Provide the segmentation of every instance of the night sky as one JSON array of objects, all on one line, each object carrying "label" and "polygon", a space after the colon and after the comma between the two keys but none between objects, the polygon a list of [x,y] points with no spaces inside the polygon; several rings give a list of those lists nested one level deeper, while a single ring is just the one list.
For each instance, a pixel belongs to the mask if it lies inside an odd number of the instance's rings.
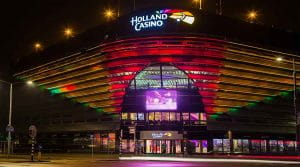
[{"label": "night sky", "polygon": [[[116,11],[117,9],[118,0],[20,0],[11,0],[8,2],[2,2],[2,26],[2,43],[1,48],[2,52],[0,60],[1,64],[0,73],[0,78],[7,78],[10,70],[11,62],[28,55],[34,51],[33,44],[37,41],[41,42],[45,48],[59,41],[66,40],[63,34],[64,27],[72,27],[77,35],[78,34],[104,22],[103,13],[104,9],[110,8]],[[262,24],[300,33],[300,27],[299,0],[223,0],[223,15],[239,19],[245,20],[247,12],[251,10],[259,11],[258,22]],[[196,7],[192,0],[136,0],[136,8],[139,9],[154,6],[179,7]],[[133,10],[133,0],[120,0],[120,15],[125,14]],[[217,0],[203,0],[203,10],[211,13],[215,13]]]}]

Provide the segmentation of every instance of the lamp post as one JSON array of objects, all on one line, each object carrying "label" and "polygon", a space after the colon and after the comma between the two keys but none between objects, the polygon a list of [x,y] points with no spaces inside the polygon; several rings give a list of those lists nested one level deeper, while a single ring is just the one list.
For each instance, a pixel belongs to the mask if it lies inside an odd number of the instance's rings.
[{"label": "lamp post", "polygon": [[[12,101],[13,95],[12,93],[13,89],[13,85],[17,83],[24,83],[22,82],[10,82],[2,80],[0,80],[1,83],[4,83],[9,85],[10,86],[9,101],[9,110],[8,125],[7,124],[8,130],[8,135],[7,139],[8,145],[7,150],[8,148],[8,155],[10,155],[11,151],[11,135],[12,129],[11,131],[12,127]],[[33,82],[32,81],[28,81],[27,84],[33,84]]]},{"label": "lamp post", "polygon": [[[293,81],[293,93],[294,91],[293,98],[293,104],[295,120],[295,131],[296,129],[295,133],[296,147],[296,151],[299,151],[299,143],[300,145],[299,140],[299,129],[298,131],[299,125],[298,116],[296,100],[297,92],[297,88],[296,71],[296,66],[295,59],[296,58],[292,57],[292,65],[293,75],[292,73]],[[277,61],[281,61],[284,60],[280,57],[276,58]]]},{"label": "lamp post", "polygon": [[296,143],[296,151],[299,151],[299,125],[298,116],[297,107],[296,100],[297,90],[296,69],[295,59],[293,56],[292,60],[293,64],[293,86],[294,90],[293,103],[294,107],[295,121],[296,127],[295,125],[296,131],[295,133],[296,137],[295,135]]}]

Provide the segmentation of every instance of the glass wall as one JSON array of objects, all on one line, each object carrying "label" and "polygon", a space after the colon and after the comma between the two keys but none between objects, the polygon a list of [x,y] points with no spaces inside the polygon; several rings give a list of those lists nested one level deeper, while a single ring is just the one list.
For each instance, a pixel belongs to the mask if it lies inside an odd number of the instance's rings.
[{"label": "glass wall", "polygon": [[192,154],[195,153],[207,153],[208,149],[207,140],[188,140],[188,145],[187,143],[188,148],[187,149],[188,153]]},{"label": "glass wall", "polygon": [[251,142],[251,151],[254,152],[266,152],[267,150],[266,144],[266,140],[254,139],[252,139]]},{"label": "glass wall", "polygon": [[284,150],[288,152],[291,152],[295,151],[296,146],[296,142],[295,141],[287,140],[285,141],[284,142]]},{"label": "glass wall", "polygon": [[121,119],[124,121],[129,121],[127,122],[136,121],[145,121],[151,123],[172,123],[177,122],[182,120],[183,121],[183,125],[189,126],[190,125],[196,126],[201,125],[206,125],[206,114],[204,113],[193,113],[185,112],[181,113],[175,112],[169,112],[166,111],[162,112],[156,112],[136,113],[129,113],[123,112],[121,115]]},{"label": "glass wall", "polygon": [[216,152],[230,152],[230,140],[228,139],[213,139],[213,151]]},{"label": "glass wall", "polygon": [[[193,87],[192,81],[188,77],[184,72],[173,66],[165,65],[158,65],[156,66],[149,66],[139,73],[131,83],[130,86],[131,89],[139,89],[158,88],[186,88]],[[161,81],[162,78],[162,83]]]},{"label": "glass wall", "polygon": [[145,150],[146,153],[161,154],[170,154],[181,153],[181,140],[145,140],[146,145]]},{"label": "glass wall", "polygon": [[269,143],[270,148],[270,152],[277,152],[277,140],[270,140]]},{"label": "glass wall", "polygon": [[248,153],[249,151],[249,140],[247,139],[233,139],[233,152],[238,153]]}]

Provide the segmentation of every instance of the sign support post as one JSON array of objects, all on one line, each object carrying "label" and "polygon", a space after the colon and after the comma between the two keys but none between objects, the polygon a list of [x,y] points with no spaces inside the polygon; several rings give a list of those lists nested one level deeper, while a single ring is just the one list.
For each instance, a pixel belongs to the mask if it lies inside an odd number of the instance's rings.
[{"label": "sign support post", "polygon": [[32,137],[31,151],[31,160],[33,163],[34,159],[34,149],[35,143],[35,139],[36,138]]},{"label": "sign support post", "polygon": [[29,127],[29,135],[31,138],[31,154],[30,152],[31,158],[32,163],[34,160],[34,153],[35,143],[35,139],[37,134],[37,130],[36,126],[32,125]]}]

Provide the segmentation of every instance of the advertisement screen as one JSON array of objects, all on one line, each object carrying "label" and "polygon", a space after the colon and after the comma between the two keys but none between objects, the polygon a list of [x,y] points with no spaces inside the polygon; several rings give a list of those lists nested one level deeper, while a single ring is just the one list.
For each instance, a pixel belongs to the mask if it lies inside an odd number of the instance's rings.
[{"label": "advertisement screen", "polygon": [[146,92],[146,110],[176,110],[177,108],[177,92],[174,90],[152,90]]}]

